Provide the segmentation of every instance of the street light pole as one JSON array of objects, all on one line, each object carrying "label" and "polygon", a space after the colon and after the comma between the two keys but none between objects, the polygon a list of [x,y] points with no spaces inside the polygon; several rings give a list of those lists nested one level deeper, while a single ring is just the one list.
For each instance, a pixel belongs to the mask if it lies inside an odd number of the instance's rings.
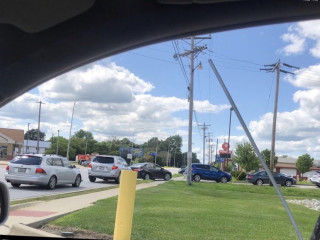
[{"label": "street light pole", "polygon": [[40,132],[40,118],[41,110],[41,106],[43,103],[41,100],[37,103],[39,103],[39,109],[38,120],[38,124],[37,139],[37,154],[39,154],[39,148]]},{"label": "street light pole", "polygon": [[132,139],[131,154],[131,163],[129,164],[132,164],[133,158],[133,147],[134,137],[135,131],[140,129],[141,130],[145,129],[143,128],[135,128],[133,131]]},{"label": "street light pole", "polygon": [[57,143],[57,147],[56,154],[59,155],[59,151],[58,153],[59,149],[59,134],[60,130],[58,130],[58,134]]},{"label": "street light pole", "polygon": [[75,100],[73,105],[72,114],[70,127],[69,136],[68,144],[67,149],[67,156],[66,156],[69,161],[70,142],[71,138],[71,134],[73,121],[74,111],[76,103],[80,100],[88,99],[90,98],[80,98],[76,100]]},{"label": "street light pole", "polygon": [[[168,147],[167,154],[167,166],[169,166],[169,157],[170,151],[169,150],[170,146],[175,146],[176,149],[175,141],[174,144],[170,144]],[[170,159],[171,161],[171,156]],[[172,150],[171,149],[171,151],[172,151]]]}]

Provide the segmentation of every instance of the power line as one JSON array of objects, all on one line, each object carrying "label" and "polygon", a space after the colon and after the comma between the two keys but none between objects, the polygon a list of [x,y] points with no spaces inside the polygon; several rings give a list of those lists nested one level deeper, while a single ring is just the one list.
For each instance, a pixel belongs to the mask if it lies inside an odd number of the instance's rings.
[{"label": "power line", "polygon": [[176,56],[176,58],[174,59],[178,60],[178,62],[180,66],[182,73],[186,81],[187,86],[189,86],[189,80],[185,69],[180,55],[179,54],[179,50],[177,44],[178,43],[174,40],[173,42],[172,40],[172,44],[175,52],[174,56]]}]

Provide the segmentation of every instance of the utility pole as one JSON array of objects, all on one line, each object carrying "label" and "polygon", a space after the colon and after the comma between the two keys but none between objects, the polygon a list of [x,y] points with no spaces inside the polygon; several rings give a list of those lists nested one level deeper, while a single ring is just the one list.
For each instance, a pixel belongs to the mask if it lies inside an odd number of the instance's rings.
[{"label": "utility pole", "polygon": [[[278,101],[279,89],[279,84],[280,72],[291,74],[295,74],[281,69],[281,64],[280,60],[277,60],[279,61],[273,64],[265,65],[263,66],[268,67],[272,67],[270,68],[259,69],[269,72],[273,72],[276,71],[276,77],[277,75],[276,82],[275,96],[274,103],[273,123],[272,130],[271,148],[270,165],[270,170],[273,175],[274,169],[275,147],[276,124],[277,116]],[[284,63],[282,63],[285,66],[291,68],[299,69],[300,68]]]},{"label": "utility pole", "polygon": [[44,104],[41,100],[37,103],[39,103],[39,109],[38,120],[38,124],[37,139],[37,154],[39,154],[39,148],[40,132],[40,119],[41,109],[41,105]]},{"label": "utility pole", "polygon": [[193,110],[193,94],[194,76],[194,72],[196,67],[202,67],[201,62],[195,67],[194,66],[194,60],[195,56],[207,48],[206,46],[195,46],[195,39],[211,39],[211,37],[197,37],[193,36],[189,39],[191,39],[191,46],[190,50],[180,54],[174,54],[173,58],[177,59],[177,58],[190,56],[190,83],[188,87],[189,93],[189,117],[188,138],[188,142],[187,163],[187,177],[186,181],[187,185],[191,185],[191,175],[192,153],[192,132]]},{"label": "utility pole", "polygon": [[[231,124],[231,120],[233,108],[231,106],[230,108],[230,113],[229,120],[229,124],[228,139],[228,150],[227,154],[229,155],[230,151],[230,138]],[[227,168],[228,166],[229,158],[227,158]]]},{"label": "utility pole", "polygon": [[206,125],[205,123],[202,125],[197,125],[203,128],[201,128],[203,131],[203,164],[205,164],[205,137],[206,139],[205,133],[206,129],[208,129],[207,127],[212,125]]}]

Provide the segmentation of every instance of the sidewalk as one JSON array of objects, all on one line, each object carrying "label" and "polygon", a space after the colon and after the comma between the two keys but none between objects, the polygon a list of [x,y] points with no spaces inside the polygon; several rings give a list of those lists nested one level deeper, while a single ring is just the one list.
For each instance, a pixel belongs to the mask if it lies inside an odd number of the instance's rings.
[{"label": "sidewalk", "polygon": [[[9,217],[4,225],[0,227],[0,235],[15,235],[26,236],[61,237],[50,233],[44,232],[35,228],[47,223],[57,218],[75,211],[83,209],[92,205],[97,201],[118,195],[118,188],[94,193],[48,201],[34,202],[18,205],[14,205],[10,207],[10,213]],[[156,182],[137,184],[136,190],[157,186],[158,185],[164,183],[164,181],[154,181]]]}]

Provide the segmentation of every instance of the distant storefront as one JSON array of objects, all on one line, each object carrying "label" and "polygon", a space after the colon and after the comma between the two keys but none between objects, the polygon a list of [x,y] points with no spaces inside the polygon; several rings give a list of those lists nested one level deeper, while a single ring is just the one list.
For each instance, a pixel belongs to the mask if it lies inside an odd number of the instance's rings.
[{"label": "distant storefront", "polygon": [[24,130],[15,129],[1,128],[0,129],[0,159],[3,160],[10,160],[18,154],[20,153],[24,143]]}]

